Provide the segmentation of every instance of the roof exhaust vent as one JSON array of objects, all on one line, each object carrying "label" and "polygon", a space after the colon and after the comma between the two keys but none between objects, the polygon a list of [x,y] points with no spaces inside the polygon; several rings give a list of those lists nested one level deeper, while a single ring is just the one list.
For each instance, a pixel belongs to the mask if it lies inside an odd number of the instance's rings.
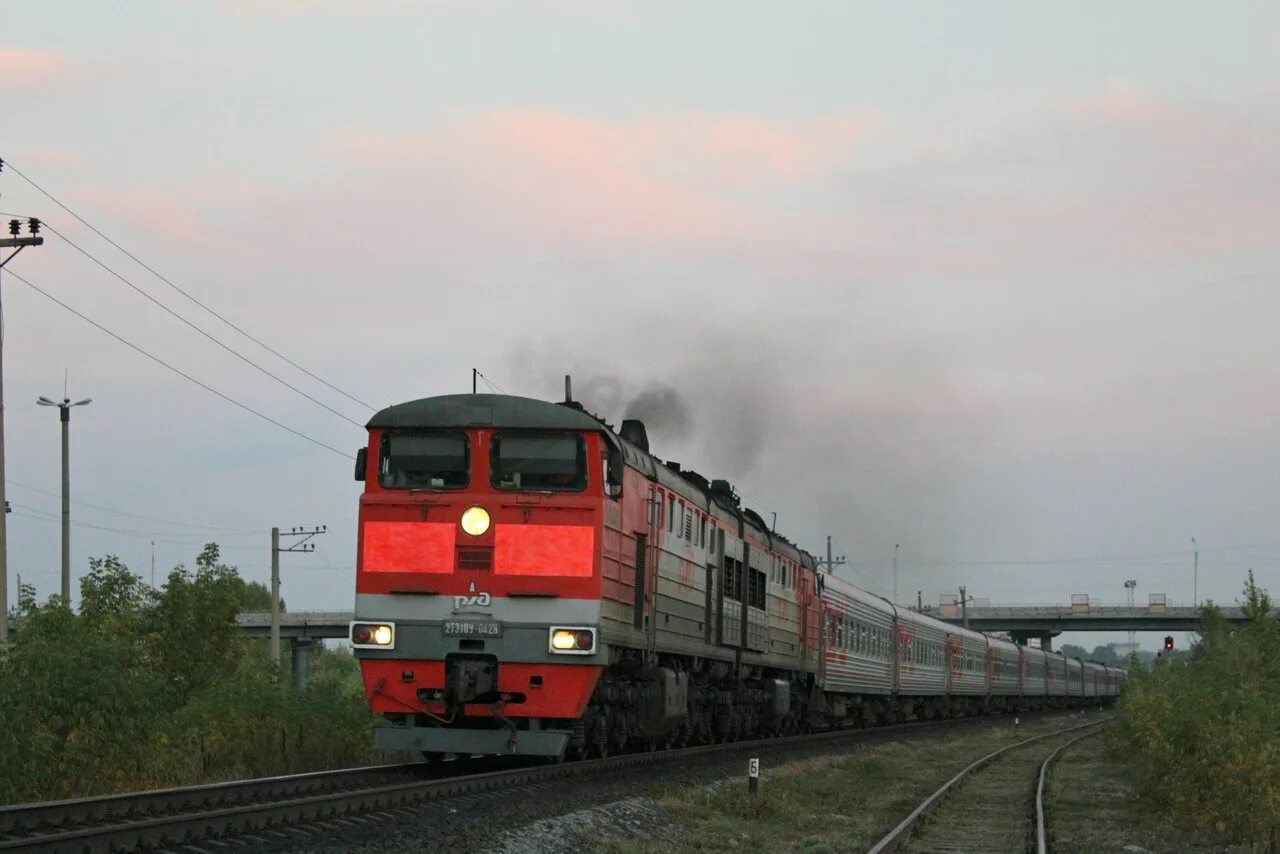
[{"label": "roof exhaust vent", "polygon": [[646,427],[642,421],[637,419],[623,419],[620,429],[620,436],[646,453],[650,450]]},{"label": "roof exhaust vent", "polygon": [[573,404],[571,384],[571,376],[566,374],[565,377],[565,404]]},{"label": "roof exhaust vent", "polygon": [[739,506],[740,499],[733,487],[727,480],[719,479],[711,480],[711,491],[713,496],[727,505],[735,508]]}]

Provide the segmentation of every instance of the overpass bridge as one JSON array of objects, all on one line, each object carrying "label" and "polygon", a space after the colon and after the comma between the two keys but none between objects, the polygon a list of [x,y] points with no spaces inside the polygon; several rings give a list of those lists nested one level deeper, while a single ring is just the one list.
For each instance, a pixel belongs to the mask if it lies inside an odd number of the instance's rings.
[{"label": "overpass bridge", "polygon": [[[280,614],[280,638],[289,641],[293,679],[296,688],[304,687],[308,679],[311,650],[316,642],[326,639],[347,638],[349,634],[349,623],[355,618],[352,611],[301,611]],[[271,614],[267,612],[248,612],[237,615],[237,623],[244,635],[251,638],[266,639],[271,636]]]},{"label": "overpass bridge", "polygon": [[[945,622],[983,632],[1006,632],[1018,643],[1025,644],[1029,638],[1038,638],[1045,649],[1051,648],[1051,638],[1067,631],[1141,631],[1162,632],[1199,631],[1201,624],[1201,608],[1196,606],[1154,603],[1143,606],[1122,605],[1102,605],[1091,602],[1066,605],[989,606],[983,605],[964,607],[946,602],[936,610],[930,609],[927,613]],[[1243,623],[1248,621],[1240,607],[1219,607],[1224,618],[1233,623]]]}]

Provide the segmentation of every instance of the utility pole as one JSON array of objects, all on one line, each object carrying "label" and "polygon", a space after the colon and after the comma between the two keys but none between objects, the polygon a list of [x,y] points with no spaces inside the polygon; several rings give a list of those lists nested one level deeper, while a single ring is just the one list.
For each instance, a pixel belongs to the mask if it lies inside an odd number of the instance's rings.
[{"label": "utility pole", "polygon": [[69,425],[71,408],[91,404],[91,398],[72,403],[67,396],[59,403],[41,395],[36,402],[40,406],[57,406],[60,411],[61,433],[61,465],[62,475],[61,516],[62,525],[61,562],[61,591],[63,606],[69,609],[71,601],[70,582],[70,532]]},{"label": "utility pole", "polygon": [[[308,529],[296,527],[282,534],[278,527],[271,528],[271,620],[270,653],[273,663],[279,668],[281,661],[279,591],[280,582],[279,569],[279,556],[281,552],[307,553],[315,551],[315,544],[309,542],[313,537],[326,532],[326,525]],[[284,548],[280,547],[280,536],[303,538]]]},{"label": "utility pole", "polygon": [[967,602],[971,600],[966,597],[966,590],[965,586],[959,586],[959,597],[962,614],[962,624],[965,629],[969,628],[967,613]]},{"label": "utility pole", "polygon": [[[0,507],[4,507],[4,512],[0,512],[0,645],[7,643],[8,633],[7,561],[7,515],[9,508],[5,491],[4,413],[3,396],[3,331],[0,327]],[[40,221],[32,217],[28,221],[29,237],[20,237],[21,224],[19,220],[11,220],[9,224],[10,237],[0,239],[0,248],[13,248],[13,252],[0,261],[0,269],[27,246],[43,245],[44,239],[38,236]],[[0,171],[4,161],[0,160]],[[0,308],[0,318],[4,314]]]},{"label": "utility pole", "polygon": [[898,583],[897,560],[898,552],[900,544],[895,543],[893,557],[893,598],[895,606],[896,606],[898,598]]},{"label": "utility pole", "polygon": [[[1128,608],[1132,610],[1135,606],[1136,579],[1129,579],[1124,582],[1124,586],[1126,590]],[[1127,637],[1129,655],[1131,656],[1137,651],[1135,630],[1130,629]]]},{"label": "utility pole", "polygon": [[825,565],[827,573],[833,573],[835,567],[845,565],[846,561],[845,556],[833,557],[832,544],[832,539],[831,535],[827,535],[826,540],[826,558],[825,563],[820,559],[818,562],[820,566]]},{"label": "utility pole", "polygon": [[155,557],[155,540],[150,540],[151,550],[151,557],[150,580],[151,587],[154,589]]},{"label": "utility pole", "polygon": [[917,593],[917,612],[923,612],[922,595],[922,591],[918,590]]}]

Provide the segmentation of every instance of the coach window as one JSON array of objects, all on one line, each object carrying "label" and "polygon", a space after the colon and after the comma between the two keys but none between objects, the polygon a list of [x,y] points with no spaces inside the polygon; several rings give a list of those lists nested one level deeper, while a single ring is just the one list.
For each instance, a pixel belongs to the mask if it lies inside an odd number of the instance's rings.
[{"label": "coach window", "polygon": [[465,487],[469,484],[469,446],[466,434],[449,432],[427,433],[402,433],[385,433],[381,440],[379,466],[379,485],[389,489],[453,489]]},{"label": "coach window", "polygon": [[490,450],[491,484],[500,489],[539,491],[581,491],[586,487],[587,473],[585,443],[582,437],[572,434],[498,434],[491,439]]}]

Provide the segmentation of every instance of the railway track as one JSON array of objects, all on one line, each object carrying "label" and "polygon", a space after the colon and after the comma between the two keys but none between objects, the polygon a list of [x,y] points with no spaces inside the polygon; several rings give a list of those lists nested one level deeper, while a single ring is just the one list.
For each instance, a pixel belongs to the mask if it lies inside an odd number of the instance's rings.
[{"label": "railway track", "polygon": [[903,821],[870,849],[870,854],[893,852],[947,852],[951,854],[962,852],[1022,852],[1036,850],[1043,854],[1045,837],[1043,788],[1052,760],[1072,742],[1097,732],[1110,718],[1050,732],[1012,744],[983,756],[959,772],[921,802]]},{"label": "railway track", "polygon": [[342,770],[0,808],[0,851],[76,852],[182,848],[202,841],[255,835],[272,844],[284,844],[289,838],[284,828],[410,807],[426,802],[462,798],[487,791],[551,783],[573,777],[608,774],[648,765],[689,762],[736,752],[773,751],[831,743],[891,739],[909,733],[961,728],[1000,720],[990,717],[924,722],[693,747],[558,764],[542,764],[458,774],[459,769],[474,770],[475,765],[418,763]]},{"label": "railway track", "polygon": [[331,796],[461,773],[494,764],[494,759],[443,763],[418,762],[361,767],[191,786],[6,806],[0,807],[0,851],[52,850],[113,850],[118,847],[129,847],[129,840],[155,839],[157,835],[145,831],[148,826],[167,828],[167,819],[207,811],[230,811],[304,799]]}]

